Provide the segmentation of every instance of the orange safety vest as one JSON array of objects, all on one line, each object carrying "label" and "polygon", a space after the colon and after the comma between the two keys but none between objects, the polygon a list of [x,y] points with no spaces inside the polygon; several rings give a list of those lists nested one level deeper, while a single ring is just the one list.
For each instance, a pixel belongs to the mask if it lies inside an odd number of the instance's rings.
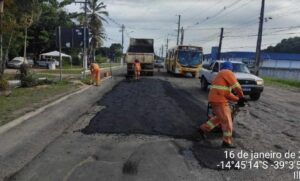
[{"label": "orange safety vest", "polygon": [[91,63],[90,67],[90,71],[93,72],[96,70],[100,70],[99,65],[95,63]]},{"label": "orange safety vest", "polygon": [[[229,101],[234,101],[234,102],[238,101],[239,97],[244,97],[243,92],[240,85],[237,80],[233,72],[229,70],[224,69],[219,72],[212,82],[212,84],[210,87],[210,89],[208,97],[208,101],[211,103],[217,103],[223,104],[221,103],[226,103]],[[232,93],[232,89],[238,96],[238,97],[233,94]]]},{"label": "orange safety vest", "polygon": [[141,71],[141,66],[139,62],[135,62],[134,65],[134,70],[137,71]]}]

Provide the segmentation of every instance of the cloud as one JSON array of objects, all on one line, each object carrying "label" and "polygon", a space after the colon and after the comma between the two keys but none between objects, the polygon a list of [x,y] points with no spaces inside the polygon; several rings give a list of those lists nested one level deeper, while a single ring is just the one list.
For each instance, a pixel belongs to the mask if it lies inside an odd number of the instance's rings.
[{"label": "cloud", "polygon": [[[168,0],[104,0],[111,18],[120,24],[124,24],[126,28],[124,48],[128,46],[129,37],[144,38],[142,37],[154,38],[156,50],[160,48],[162,44],[166,44],[166,38],[170,39],[169,47],[174,46],[176,42],[178,14],[181,14],[181,24],[185,29],[185,44],[193,44],[203,46],[206,53],[209,53],[212,46],[218,45],[219,33],[221,27],[225,27],[224,50],[247,50],[254,51],[257,37],[248,35],[253,35],[257,34],[258,28],[258,20],[260,12],[261,0]],[[285,29],[285,31],[279,32],[283,35],[271,35],[276,33],[273,28],[295,26],[300,17],[300,10],[296,7],[300,7],[300,0],[266,0],[265,14],[267,18],[272,17],[264,25],[264,32],[269,35],[263,38],[263,45],[273,44],[291,36],[295,36],[295,34],[287,34],[293,32],[300,31],[300,29]],[[107,47],[113,42],[121,42],[121,36],[120,27],[114,23],[110,22],[109,24],[105,24],[106,32],[110,39],[104,43]],[[225,37],[235,35],[241,37]]]}]

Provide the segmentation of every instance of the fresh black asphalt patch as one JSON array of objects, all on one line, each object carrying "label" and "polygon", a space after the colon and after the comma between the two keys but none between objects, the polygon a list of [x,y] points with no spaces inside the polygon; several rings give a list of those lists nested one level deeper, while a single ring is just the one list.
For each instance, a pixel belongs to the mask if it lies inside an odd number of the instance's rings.
[{"label": "fresh black asphalt patch", "polygon": [[173,87],[169,82],[158,79],[145,78],[138,81],[129,82],[125,81],[122,82],[118,85],[99,102],[100,106],[104,106],[107,108],[100,112],[93,118],[88,126],[81,131],[86,134],[104,133],[127,134],[165,135],[177,138],[192,139],[198,136],[197,130],[201,122],[204,122],[206,118],[205,110],[202,110],[200,104],[195,101],[190,101],[194,98],[183,90],[179,90]]},{"label": "fresh black asphalt patch", "polygon": [[[173,87],[171,83],[160,79],[148,78],[144,78],[138,81],[123,81],[119,84],[99,101],[99,105],[107,107],[100,112],[92,119],[87,127],[81,131],[85,134],[123,134],[127,135],[132,134],[159,135],[190,140],[195,141],[192,150],[199,163],[206,168],[217,169],[216,165],[224,158],[224,153],[219,145],[211,148],[197,143],[199,139],[198,129],[200,124],[206,121],[206,109],[187,92]],[[124,164],[123,172],[134,174],[136,169],[131,169],[136,165],[131,163]],[[221,141],[221,135],[219,136]]]}]

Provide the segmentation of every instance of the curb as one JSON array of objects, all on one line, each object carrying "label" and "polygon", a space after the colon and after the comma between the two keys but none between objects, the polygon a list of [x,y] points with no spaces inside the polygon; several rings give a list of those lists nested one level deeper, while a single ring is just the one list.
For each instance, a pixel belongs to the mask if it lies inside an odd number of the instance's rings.
[{"label": "curb", "polygon": [[[93,85],[89,85],[89,86],[83,88],[77,91],[63,97],[59,98],[59,99],[44,106],[28,113],[16,119],[9,122],[10,123],[4,124],[4,125],[0,127],[0,134],[4,133],[5,132],[22,123],[30,118],[39,114],[44,111],[48,108],[62,102],[63,101],[74,95],[81,93],[87,90],[92,87],[93,87]],[[110,76],[105,78],[104,78],[100,81],[102,82],[107,80],[113,77]]]}]

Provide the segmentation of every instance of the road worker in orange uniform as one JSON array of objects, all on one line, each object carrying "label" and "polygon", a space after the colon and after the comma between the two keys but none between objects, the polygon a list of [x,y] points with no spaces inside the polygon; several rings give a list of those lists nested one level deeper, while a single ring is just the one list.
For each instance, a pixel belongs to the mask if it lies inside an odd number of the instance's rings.
[{"label": "road worker in orange uniform", "polygon": [[136,59],[134,63],[134,68],[135,80],[138,80],[140,75],[141,67],[139,60]]},{"label": "road worker in orange uniform", "polygon": [[[232,138],[233,126],[231,114],[231,110],[228,104],[228,101],[235,102],[241,101],[245,102],[245,100],[242,89],[237,80],[233,72],[232,73],[233,66],[231,62],[227,61],[222,64],[221,71],[217,75],[212,82],[209,93],[208,98],[209,103],[212,105],[212,110],[215,116],[210,119],[205,123],[200,126],[200,133],[203,134],[208,132],[212,130],[220,124],[223,132],[223,140],[222,147],[229,148],[235,148],[232,143]],[[235,96],[232,92],[232,89],[236,94]]]},{"label": "road worker in orange uniform", "polygon": [[91,77],[91,81],[93,85],[95,83],[98,87],[100,84],[100,68],[98,64],[96,63],[91,63],[90,65]]}]

